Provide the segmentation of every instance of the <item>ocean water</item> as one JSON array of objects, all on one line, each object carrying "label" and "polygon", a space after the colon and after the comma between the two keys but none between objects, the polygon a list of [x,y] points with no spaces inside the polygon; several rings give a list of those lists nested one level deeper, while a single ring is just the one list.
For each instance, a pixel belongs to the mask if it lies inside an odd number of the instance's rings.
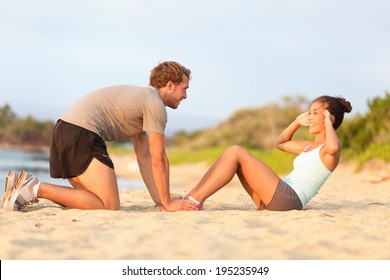
[{"label": "ocean water", "polygon": [[[51,178],[49,172],[49,154],[44,152],[29,152],[17,150],[0,149],[0,194],[3,195],[4,189],[5,179],[9,170],[16,172],[23,170],[25,170],[33,175],[42,181],[58,185],[66,186],[70,187],[68,180]],[[120,177],[118,177],[118,182],[119,190],[130,189],[142,189],[146,188],[142,180],[136,180]]]}]

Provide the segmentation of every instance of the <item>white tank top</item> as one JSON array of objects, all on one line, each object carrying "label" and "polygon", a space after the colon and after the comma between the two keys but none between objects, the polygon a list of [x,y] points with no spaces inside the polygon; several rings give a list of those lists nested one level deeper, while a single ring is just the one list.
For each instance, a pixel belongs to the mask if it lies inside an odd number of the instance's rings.
[{"label": "white tank top", "polygon": [[312,198],[316,195],[319,190],[323,185],[327,179],[332,173],[322,162],[320,156],[320,150],[324,143],[318,147],[308,152],[305,151],[310,145],[306,147],[304,151],[296,157],[293,164],[294,168],[292,172],[283,179],[286,183],[292,187],[297,194],[301,201],[303,206]]}]

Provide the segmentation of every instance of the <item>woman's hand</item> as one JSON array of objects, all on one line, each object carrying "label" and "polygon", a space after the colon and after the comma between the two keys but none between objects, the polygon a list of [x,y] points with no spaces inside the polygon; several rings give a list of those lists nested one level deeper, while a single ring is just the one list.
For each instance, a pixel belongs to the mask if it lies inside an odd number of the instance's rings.
[{"label": "woman's hand", "polygon": [[296,119],[299,125],[304,126],[308,126],[310,125],[309,120],[310,116],[310,112],[308,111],[306,112],[305,112],[299,115]]},{"label": "woman's hand", "polygon": [[324,110],[324,117],[325,115],[324,123],[326,124],[327,122],[331,124],[332,126],[335,120],[335,117],[333,115],[332,116],[328,110]]}]

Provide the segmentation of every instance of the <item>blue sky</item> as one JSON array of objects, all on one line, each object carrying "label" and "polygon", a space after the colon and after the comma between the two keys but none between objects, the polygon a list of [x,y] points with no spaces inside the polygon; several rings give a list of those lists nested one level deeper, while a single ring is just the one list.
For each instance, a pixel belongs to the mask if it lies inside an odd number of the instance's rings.
[{"label": "blue sky", "polygon": [[187,98],[176,111],[169,110],[169,126],[188,128],[211,125],[226,118],[235,111],[244,107],[262,106],[271,102],[278,102],[282,96],[299,94],[311,99],[323,94],[342,95],[351,101],[355,112],[365,113],[367,100],[377,96],[383,96],[385,90],[390,90],[390,2],[386,0],[354,1],[275,0],[271,1],[231,0],[105,0],[0,0],[0,107],[7,102],[20,116],[31,115],[40,119],[56,119],[81,96],[97,88],[118,84],[147,85],[150,71],[157,63],[167,60],[176,60],[192,70],[192,79]]}]

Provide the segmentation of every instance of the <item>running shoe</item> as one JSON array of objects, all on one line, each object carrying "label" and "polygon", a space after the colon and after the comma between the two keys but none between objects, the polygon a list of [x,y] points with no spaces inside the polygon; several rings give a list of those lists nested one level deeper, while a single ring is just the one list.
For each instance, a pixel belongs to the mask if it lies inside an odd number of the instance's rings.
[{"label": "running shoe", "polygon": [[19,174],[16,185],[11,195],[10,202],[10,211],[19,211],[21,210],[30,204],[38,202],[38,199],[34,196],[33,191],[33,186],[39,183],[39,180],[25,171],[23,171]]},{"label": "running shoe", "polygon": [[10,209],[10,201],[11,195],[17,181],[17,177],[16,177],[14,172],[13,171],[9,171],[6,178],[4,191],[3,198],[3,207],[4,209],[9,211]]}]

